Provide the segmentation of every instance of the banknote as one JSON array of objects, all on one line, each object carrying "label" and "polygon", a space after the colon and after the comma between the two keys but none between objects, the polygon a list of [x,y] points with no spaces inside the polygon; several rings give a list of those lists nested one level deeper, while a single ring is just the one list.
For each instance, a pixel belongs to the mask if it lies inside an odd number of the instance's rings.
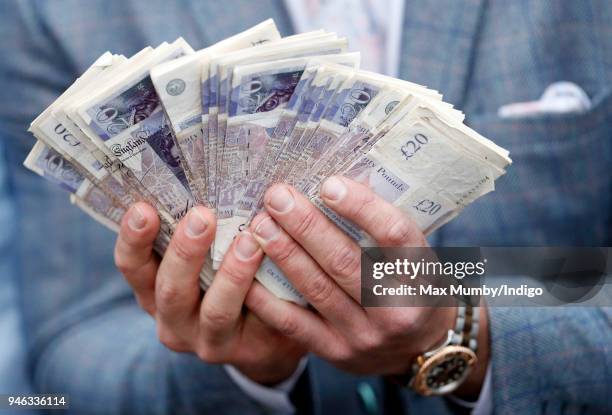
[{"label": "banknote", "polygon": [[97,186],[103,188],[122,203],[128,205],[135,201],[116,178],[105,169],[103,164],[94,155],[95,146],[82,138],[78,133],[72,134],[54,113],[56,108],[75,94],[83,86],[96,81],[102,74],[128,60],[124,57],[106,52],[91,65],[78,80],[32,122],[29,130],[36,138],[55,150],[72,163],[78,165],[87,178]]},{"label": "banknote", "polygon": [[360,112],[343,134],[324,152],[312,160],[306,171],[301,174],[301,178],[295,178],[296,187],[306,194],[313,196],[322,180],[343,170],[361,157],[380,137],[420,103],[437,108],[458,121],[463,121],[463,114],[442,101],[441,95],[432,90],[404,81],[399,81],[378,75],[364,73],[385,82],[386,88],[377,95],[364,111]]},{"label": "banknote", "polygon": [[182,166],[178,148],[149,75],[149,70],[156,65],[179,57],[193,50],[180,38],[172,44],[156,49],[148,59],[126,72],[117,80],[78,106],[74,121],[98,147],[110,153],[110,157],[118,159],[132,174],[139,183],[152,194],[174,220],[179,221],[194,203],[185,173]]},{"label": "banknote", "polygon": [[87,82],[83,82],[89,70],[69,89],[67,94],[63,95],[57,100],[40,116],[33,122],[30,129],[36,137],[45,142],[61,153],[66,158],[82,167],[85,174],[89,174],[89,179],[103,189],[108,190],[124,204],[128,206],[137,201],[146,201],[158,209],[162,225],[162,232],[171,232],[173,220],[147,189],[143,188],[133,175],[106,147],[97,147],[76,123],[69,116],[76,117],[76,110],[80,102],[87,99],[91,94],[92,85],[108,82],[115,76],[124,72],[128,67],[137,65],[152,54],[153,48],[147,47],[125,61],[107,67],[104,72],[98,74]]},{"label": "banknote", "polygon": [[181,160],[195,200],[201,204],[207,204],[208,145],[205,139],[208,137],[208,124],[203,125],[204,118],[202,72],[206,71],[212,57],[216,54],[235,50],[265,43],[280,38],[274,22],[270,19],[241,33],[195,53],[158,65],[151,70],[151,78],[174,133],[177,143]]},{"label": "banknote", "polygon": [[[222,168],[225,142],[225,132],[229,107],[229,94],[232,82],[233,68],[240,64],[244,65],[319,54],[334,54],[345,52],[347,45],[346,39],[339,39],[336,35],[318,31],[293,36],[245,50],[238,51],[225,56],[221,56],[211,62],[211,72],[215,73],[215,84],[211,83],[211,88],[216,90],[215,96],[216,100],[211,102],[209,121],[209,140],[216,153],[216,178]],[[220,190],[217,185],[216,190],[216,199]]]},{"label": "banknote", "polygon": [[286,181],[290,172],[301,155],[313,134],[316,130],[324,115],[330,108],[337,94],[341,91],[343,86],[348,83],[354,72],[346,69],[335,71],[325,65],[318,73],[306,92],[308,97],[303,106],[298,112],[296,123],[284,141],[276,161],[278,165],[272,176],[273,182]]},{"label": "banknote", "polygon": [[257,165],[252,171],[243,194],[240,197],[236,206],[236,215],[248,218],[254,206],[269,180],[271,173],[274,169],[275,161],[277,155],[280,150],[286,136],[293,128],[297,120],[298,111],[302,108],[309,95],[305,91],[312,81],[317,72],[319,64],[306,68],[296,86],[293,93],[279,117],[278,122],[266,143],[259,161]]},{"label": "banknote", "polygon": [[[347,53],[347,39],[323,29],[282,38],[271,19],[196,52],[182,39],[144,48],[129,58],[106,51],[73,84],[32,122],[29,131],[38,139],[24,163],[27,168],[69,191],[71,203],[110,230],[118,232],[123,215],[137,201],[149,202],[159,213],[161,227],[153,248],[163,258],[179,220],[197,203],[213,209],[218,218],[217,233],[199,275],[201,289],[208,289],[231,241],[263,207],[263,194],[273,183],[288,183],[304,195],[340,229],[363,247],[376,243],[359,227],[327,208],[319,197],[320,184],[331,175],[343,175],[365,185],[412,217],[426,236],[457,216],[464,208],[495,188],[495,183],[511,162],[508,152],[463,124],[464,114],[442,99],[441,94],[424,86],[359,69],[359,53]],[[274,262],[265,257],[255,277],[276,296],[305,305],[304,298],[289,282]]]},{"label": "banknote", "polygon": [[[209,168],[210,180],[209,197],[216,209],[219,190],[217,185],[219,168],[222,161],[225,131],[225,118],[228,108],[228,95],[231,79],[231,69],[238,61],[272,50],[279,45],[290,43],[287,39],[274,38],[263,42],[261,41],[251,45],[244,45],[243,41],[237,42],[236,46],[240,45],[240,48],[236,47],[229,53],[219,53],[214,56],[210,63],[206,84],[208,93],[207,97],[203,101],[208,110],[208,114],[206,118],[208,122]],[[249,49],[245,46],[254,46]],[[203,108],[203,114],[207,111]]]},{"label": "banknote", "polygon": [[349,127],[327,151],[312,161],[307,172],[303,172],[300,176],[296,175],[294,181],[296,188],[308,195],[312,190],[316,188],[321,180],[332,175],[341,170],[344,163],[350,163],[360,153],[362,148],[372,141],[377,129],[389,115],[398,109],[398,105],[402,106],[407,98],[407,94],[403,89],[387,88],[377,95],[369,106],[356,117]]},{"label": "banknote", "polygon": [[167,120],[176,141],[176,152],[180,160],[194,200],[198,204],[206,204],[206,163],[203,138],[202,134],[200,88],[200,62],[206,49],[195,54],[181,57],[158,65],[151,70],[151,80],[162,105]]},{"label": "banknote", "polygon": [[[320,124],[325,118],[330,124],[332,120],[339,124],[335,131],[347,128],[358,113],[365,108],[379,91],[380,85],[373,86],[354,82],[355,73],[345,68],[332,67],[331,70],[322,70],[317,80],[310,84],[310,103],[306,105],[298,115],[298,120],[290,134],[277,159],[277,167],[272,175],[271,183],[282,181],[292,182],[287,178],[313,137],[317,132]],[[287,280],[280,269],[273,262],[266,258],[257,273],[257,279],[269,290],[281,298],[303,304],[304,299]],[[263,207],[261,196],[258,203],[250,218]],[[356,106],[351,112],[347,106],[343,107],[345,103]],[[363,92],[369,95],[367,100],[360,95]]]},{"label": "banknote", "polygon": [[[280,123],[284,109],[288,107],[291,97],[299,95],[302,91],[296,94],[295,90],[298,86],[303,87],[306,82],[302,77],[308,63],[312,60],[319,62],[337,61],[354,63],[359,60],[356,54],[338,54],[296,58],[238,66],[234,68],[225,140],[223,166],[228,171],[220,171],[219,206],[218,210],[220,231],[226,235],[230,232],[221,227],[230,222],[234,227],[234,234],[229,234],[232,238],[244,224],[248,218],[250,211],[242,215],[238,213],[239,201],[243,199],[248,184],[255,175],[262,164],[270,140]],[[228,180],[231,186],[224,184],[222,180]]]},{"label": "banknote", "polygon": [[[504,173],[511,161],[502,149],[492,147],[487,149],[485,144],[479,143],[472,131],[454,126],[443,121],[434,113],[422,107],[420,116],[413,121],[399,125],[388,133],[361,159],[348,169],[346,176],[366,184],[384,198],[409,214],[415,221],[426,235],[430,233],[457,215],[465,206],[494,189],[494,181]],[[358,235],[354,226],[344,226],[345,230],[356,237],[357,241],[368,240],[361,231]],[[495,162],[486,156],[492,153],[496,153]]]},{"label": "banknote", "polygon": [[[428,109],[420,107],[407,123],[398,124],[386,134],[360,159],[343,172],[345,176],[364,184],[388,202],[397,206],[412,217],[426,236],[458,215],[464,207],[494,189],[494,182],[511,162],[507,152],[467,127],[442,119]],[[287,280],[277,266],[268,260],[263,262],[257,273],[258,280],[279,297],[302,304],[304,299]],[[355,224],[340,216],[322,202],[317,196],[311,200],[326,216],[349,236],[363,246],[376,246],[375,242]]]},{"label": "banknote", "polygon": [[278,122],[282,110],[286,105],[299,81],[305,66],[305,60],[298,59],[283,62],[273,65],[248,65],[234,69],[234,82],[231,93],[229,115],[224,141],[223,162],[218,171],[218,201],[217,210],[218,218],[216,243],[213,259],[220,260],[244,222],[240,217],[233,215],[238,201],[245,189],[247,182],[262,156],[269,137],[269,131],[273,131]]},{"label": "banknote", "polygon": [[269,19],[245,31],[224,40],[212,46],[205,62],[201,63],[201,112],[204,150],[206,159],[207,197],[209,206],[216,208],[216,139],[210,140],[210,135],[216,138],[216,112],[213,108],[213,122],[209,127],[209,122],[211,107],[217,108],[217,90],[218,84],[216,74],[216,66],[212,67],[212,59],[221,55],[256,46],[265,44],[279,40],[281,37],[273,20]]},{"label": "banknote", "polygon": [[303,97],[300,101],[301,105],[297,109],[294,122],[286,124],[287,128],[281,131],[279,138],[280,147],[275,155],[268,157],[268,161],[263,170],[265,179],[261,183],[258,194],[253,196],[254,202],[250,211],[249,222],[263,207],[263,197],[265,190],[273,184],[284,181],[292,167],[293,163],[298,159],[306,140],[303,139],[306,131],[314,131],[327,107],[340,85],[352,76],[352,72],[347,70],[345,74],[327,71],[325,66],[321,66],[314,76],[311,82],[307,84],[302,92]]},{"label": "banknote", "polygon": [[231,92],[233,73],[233,69],[237,66],[258,63],[263,63],[307,56],[316,57],[316,55],[338,54],[345,51],[347,46],[346,39],[337,37],[336,35],[322,32],[316,32],[287,38],[255,48],[238,52],[220,59],[217,65],[219,88],[219,109],[218,116],[219,120],[218,135],[223,140],[229,109],[229,97]]},{"label": "banknote", "polygon": [[[236,215],[247,218],[251,217],[257,202],[259,201],[270,182],[270,178],[277,165],[277,158],[287,137],[293,130],[298,120],[298,114],[304,116],[312,110],[316,104],[311,97],[314,91],[315,97],[318,92],[310,89],[311,85],[322,65],[328,63],[343,65],[353,69],[358,69],[361,55],[357,52],[323,56],[319,59],[308,59],[308,64],[286,106],[282,111],[275,127],[265,144],[257,163],[251,163],[256,167],[251,169],[247,184],[236,206]],[[321,89],[326,85],[320,85]]]},{"label": "banknote", "polygon": [[[281,47],[271,48],[267,45],[239,52],[221,60],[218,64],[219,82],[219,104],[217,132],[217,153],[222,156],[217,158],[217,206],[218,222],[213,255],[214,263],[217,267],[233,238],[244,224],[242,220],[234,216],[234,210],[240,197],[244,191],[248,177],[248,168],[245,163],[250,152],[256,160],[254,166],[262,153],[270,133],[274,130],[282,110],[291,96],[306,65],[306,59],[298,64],[290,60],[307,56],[315,57],[343,53],[347,45],[346,40],[327,35],[317,36],[316,40],[287,42]],[[241,97],[236,96],[232,110],[238,117],[245,112],[255,112],[258,123],[249,120],[245,128],[238,127],[242,122],[239,117],[228,132],[228,125],[232,88],[236,88],[236,94],[242,93]],[[233,81],[234,71],[237,66],[264,64],[264,68],[248,67],[245,82]],[[262,70],[265,75],[271,91],[262,90],[262,94],[269,93],[269,96],[260,95],[258,91],[246,90],[262,83],[255,79]],[[283,68],[280,72],[270,69],[271,60],[277,64],[289,60],[289,68]],[[249,135],[245,134],[249,131],[254,131]]]},{"label": "banknote", "polygon": [[359,74],[349,80],[334,97],[330,106],[326,110],[319,124],[311,134],[306,130],[302,137],[304,142],[300,156],[293,164],[286,179],[291,184],[297,183],[303,173],[311,169],[312,165],[330,151],[342,134],[363,109],[367,107],[376,96],[383,89],[384,85],[360,78]]},{"label": "banknote", "polygon": [[[60,97],[31,124],[30,131],[40,140],[56,151],[52,153],[55,165],[74,166],[70,171],[76,170],[85,178],[82,185],[72,196],[73,202],[97,221],[111,229],[116,230],[121,218],[130,205],[139,200],[147,200],[142,195],[144,189],[132,188],[122,179],[126,179],[125,170],[118,161],[112,161],[86,137],[78,127],[72,123],[58,107],[78,94],[79,90],[91,83],[98,81],[113,70],[119,70],[128,60],[118,54],[109,58],[108,53],[103,55]],[[159,251],[167,245],[173,230],[168,218],[160,210],[161,229],[154,246]],[[146,48],[135,56],[137,58],[145,53],[150,52],[150,48]]]},{"label": "banknote", "polygon": [[[118,232],[122,218],[128,208],[120,204],[101,189],[86,179],[80,172],[78,167],[63,158],[62,155],[43,143],[38,141],[33,148],[24,162],[24,166],[39,175],[63,188],[71,193],[70,201],[96,221],[114,232]],[[200,284],[203,289],[207,289],[212,282],[214,275],[212,268],[212,261],[208,261],[208,265],[203,267],[200,273]],[[160,232],[154,244],[154,250],[162,257],[168,246],[171,235]]]},{"label": "banknote", "polygon": [[[355,72],[339,66],[329,66],[323,68],[317,76],[310,87],[310,105],[306,105],[298,114],[297,121],[283,145],[279,154],[276,159],[276,166],[268,184],[279,182],[294,184],[298,181],[292,172],[299,172],[308,167],[308,162],[316,149],[315,157],[323,154],[327,147],[332,145],[330,132],[334,132],[334,139],[352,122],[349,118],[357,115],[377,93],[380,86],[365,85],[362,81],[356,84],[354,78]],[[251,218],[263,208],[263,194],[261,194],[257,203],[251,213]],[[353,97],[359,97],[360,88],[366,88],[363,97],[368,96],[367,100],[363,99],[359,104]],[[319,130],[321,124],[325,129]]]},{"label": "banknote", "polygon": [[84,199],[74,194],[70,194],[70,201],[86,214],[105,227],[115,233],[118,233],[120,228],[120,219],[126,211],[124,210],[117,210],[117,215],[107,216],[93,206],[105,206],[112,205],[112,200],[103,192],[99,188],[94,188],[90,198]]},{"label": "banknote", "polygon": [[154,66],[194,52],[192,48],[181,38],[171,44],[165,44],[155,49],[141,61],[134,62],[130,68],[99,89],[93,91],[93,96],[84,102],[78,110],[79,115],[85,122],[87,131],[93,131],[92,139],[105,142],[142,121],[159,108],[160,102],[153,86],[149,72]]},{"label": "banknote", "polygon": [[93,211],[105,218],[105,223],[113,223],[115,228],[119,225],[121,218],[125,212],[125,207],[120,205],[86,178],[73,163],[71,163],[62,157],[62,155],[38,140],[24,162],[24,166],[35,173],[75,195]]}]

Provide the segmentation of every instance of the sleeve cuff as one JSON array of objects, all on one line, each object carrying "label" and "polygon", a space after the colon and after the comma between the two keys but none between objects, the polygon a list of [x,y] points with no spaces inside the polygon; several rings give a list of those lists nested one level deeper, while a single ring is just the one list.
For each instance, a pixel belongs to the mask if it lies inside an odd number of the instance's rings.
[{"label": "sleeve cuff", "polygon": [[272,387],[267,387],[259,384],[248,378],[233,366],[224,364],[224,368],[234,383],[249,397],[261,405],[279,414],[291,414],[295,412],[295,409],[289,398],[289,394],[294,387],[306,368],[307,364],[308,358],[304,357],[299,363],[294,373],[286,380]]},{"label": "sleeve cuff", "polygon": [[491,415],[493,412],[493,402],[492,379],[491,363],[489,363],[487,369],[485,377],[481,391],[477,401],[467,401],[459,398],[453,395],[446,396],[446,398],[458,405],[471,410],[471,415]]}]

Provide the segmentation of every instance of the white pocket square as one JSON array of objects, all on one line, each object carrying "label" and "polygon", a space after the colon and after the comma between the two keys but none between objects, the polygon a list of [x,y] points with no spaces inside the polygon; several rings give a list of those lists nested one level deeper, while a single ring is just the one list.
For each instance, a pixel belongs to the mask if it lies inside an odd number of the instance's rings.
[{"label": "white pocket square", "polygon": [[508,104],[503,106],[498,109],[498,115],[502,118],[514,118],[531,117],[548,114],[558,114],[579,113],[587,111],[591,108],[591,102],[588,96],[582,88],[571,82],[556,82],[548,86],[540,98],[534,101],[520,102]]}]

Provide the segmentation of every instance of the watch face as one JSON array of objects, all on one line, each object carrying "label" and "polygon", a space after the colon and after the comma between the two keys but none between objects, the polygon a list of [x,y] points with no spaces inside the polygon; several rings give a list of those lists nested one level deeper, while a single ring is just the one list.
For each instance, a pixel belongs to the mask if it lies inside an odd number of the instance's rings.
[{"label": "watch face", "polygon": [[476,361],[476,356],[471,349],[461,346],[447,346],[425,361],[415,377],[414,382],[414,388],[420,393],[427,395],[442,395],[454,391],[466,378],[469,374]]}]

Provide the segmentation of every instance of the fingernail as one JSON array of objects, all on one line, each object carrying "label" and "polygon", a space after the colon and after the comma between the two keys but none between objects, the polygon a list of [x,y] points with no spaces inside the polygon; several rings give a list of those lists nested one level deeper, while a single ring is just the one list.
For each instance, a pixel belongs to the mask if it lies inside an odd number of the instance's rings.
[{"label": "fingernail", "polygon": [[339,201],[344,198],[347,192],[347,189],[343,181],[335,177],[331,177],[326,180],[323,184],[321,188],[321,196],[326,199],[333,201]]},{"label": "fingernail", "polygon": [[259,249],[259,245],[253,237],[249,232],[244,231],[239,234],[237,242],[235,246],[235,251],[236,255],[240,260],[247,261],[256,254]]},{"label": "fingernail", "polygon": [[140,231],[145,227],[146,223],[146,219],[144,215],[138,206],[134,205],[130,210],[128,219],[127,223],[130,228],[135,231]]},{"label": "fingernail", "polygon": [[280,213],[285,213],[290,211],[293,207],[295,202],[293,196],[285,186],[279,186],[274,190],[272,191],[269,197],[268,202],[269,206],[274,210]]},{"label": "fingernail", "polygon": [[192,208],[188,216],[187,220],[187,224],[185,233],[189,238],[193,239],[197,238],[203,234],[208,227],[208,223],[204,217],[200,214],[197,208]]},{"label": "fingernail", "polygon": [[274,239],[279,233],[280,229],[276,223],[269,217],[264,219],[256,226],[255,231],[256,235],[265,241],[270,241]]}]

